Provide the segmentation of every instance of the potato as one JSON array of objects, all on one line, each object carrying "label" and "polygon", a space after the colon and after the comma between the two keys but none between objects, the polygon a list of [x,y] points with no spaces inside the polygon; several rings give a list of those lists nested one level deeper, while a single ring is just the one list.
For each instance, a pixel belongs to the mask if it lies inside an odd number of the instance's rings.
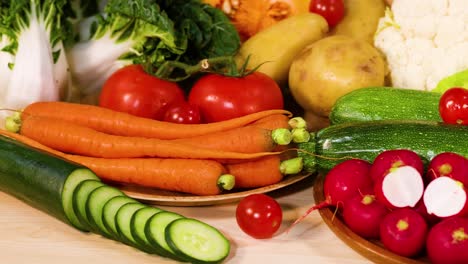
[{"label": "potato", "polygon": [[365,40],[373,44],[374,40],[374,35],[377,29],[379,19],[384,16],[386,6],[386,2],[383,0],[345,0],[345,15],[339,24],[338,24],[329,32],[333,35],[344,35],[359,39]]},{"label": "potato", "polygon": [[236,58],[237,63],[239,66],[243,64],[249,55],[250,56],[247,68],[252,69],[262,64],[258,71],[265,73],[281,85],[287,83],[289,69],[293,59],[303,48],[317,40],[323,38],[328,31],[328,25],[325,19],[317,14],[307,13],[302,13],[285,19],[261,31],[250,38],[242,44]]},{"label": "potato", "polygon": [[385,63],[383,57],[375,47],[363,40],[360,40],[345,36],[340,36],[336,35],[327,37],[313,43],[305,48],[292,62],[289,74],[289,89],[294,98],[301,107],[306,111],[310,111],[320,116],[328,117],[331,109],[337,98],[355,89],[371,86],[383,86],[385,75]]}]

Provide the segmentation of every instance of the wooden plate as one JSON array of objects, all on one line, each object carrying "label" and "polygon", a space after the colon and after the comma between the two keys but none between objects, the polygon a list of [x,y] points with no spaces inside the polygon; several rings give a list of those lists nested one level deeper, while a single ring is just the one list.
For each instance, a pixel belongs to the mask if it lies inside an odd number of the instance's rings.
[{"label": "wooden plate", "polygon": [[278,183],[264,187],[242,191],[226,193],[224,194],[209,196],[197,196],[151,188],[147,188],[136,186],[132,186],[128,185],[124,186],[116,186],[129,196],[135,199],[150,203],[159,205],[178,206],[203,206],[235,202],[248,195],[258,193],[265,193],[291,185],[311,175],[312,174],[298,174],[296,175],[291,175],[284,178],[284,180]]},{"label": "wooden plate", "polygon": [[[335,212],[328,208],[324,208],[319,210],[320,215],[332,232],[345,243],[354,250],[374,263],[397,264],[424,264],[429,262],[426,257],[422,257],[415,259],[403,257],[391,252],[386,249],[377,241],[370,241],[363,238],[351,231],[343,222],[339,214],[335,214]],[[321,175],[316,178],[314,185],[314,198],[316,202],[324,200],[323,189],[323,176]]]}]

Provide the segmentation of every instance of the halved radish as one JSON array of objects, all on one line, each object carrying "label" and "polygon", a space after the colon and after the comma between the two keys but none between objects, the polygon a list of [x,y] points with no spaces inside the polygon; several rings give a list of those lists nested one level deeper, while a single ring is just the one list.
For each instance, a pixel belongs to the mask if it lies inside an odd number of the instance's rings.
[{"label": "halved radish", "polygon": [[438,177],[447,176],[452,178],[461,182],[465,185],[468,185],[468,161],[465,157],[455,153],[449,152],[444,152],[437,155],[430,161],[426,175],[427,181],[429,182]]},{"label": "halved radish", "polygon": [[405,149],[397,149],[395,150],[386,150],[381,153],[374,159],[370,174],[373,180],[376,181],[383,177],[389,173],[393,170],[403,166],[410,166],[414,168],[423,176],[424,170],[424,165],[420,156],[415,152],[411,150]]},{"label": "halved radish", "polygon": [[468,215],[467,197],[468,199],[466,190],[461,182],[446,176],[442,176],[431,181],[427,186],[423,196],[423,200],[428,213],[443,218],[458,215]]},{"label": "halved radish", "polygon": [[418,170],[411,166],[403,166],[394,169],[383,177],[377,180],[374,186],[376,198],[390,208],[394,208],[415,207],[423,195],[424,191],[424,184],[422,176]]}]

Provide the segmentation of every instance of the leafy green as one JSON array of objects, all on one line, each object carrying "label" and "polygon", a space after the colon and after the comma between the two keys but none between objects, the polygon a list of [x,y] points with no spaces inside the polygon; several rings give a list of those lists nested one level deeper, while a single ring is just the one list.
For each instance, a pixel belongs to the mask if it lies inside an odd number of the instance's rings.
[{"label": "leafy green", "polygon": [[69,1],[63,0],[2,0],[0,10],[1,17],[0,24],[1,45],[0,50],[0,83],[2,90],[0,97],[0,106],[18,109],[31,102],[41,100],[57,100],[64,95],[69,74],[68,69],[68,63],[65,53],[65,46],[72,37],[72,30],[65,14],[69,7]]},{"label": "leafy green", "polygon": [[226,15],[220,10],[202,2],[197,0],[163,0],[158,2],[163,10],[173,19],[177,31],[181,33],[179,37],[183,39],[182,43],[190,43],[186,51],[179,60],[184,63],[191,64],[195,64],[202,59],[209,58],[232,55],[237,51],[240,45],[240,39],[238,34],[234,27]]},{"label": "leafy green", "polygon": [[461,87],[468,88],[468,69],[463,71],[462,71],[446,77],[439,82],[435,89],[431,91],[439,93],[443,93],[447,90],[453,87]]},{"label": "leafy green", "polygon": [[90,23],[84,23],[81,32],[88,30],[90,34],[81,34],[81,36],[89,35],[89,39],[83,39],[72,47],[68,53],[72,64],[72,71],[75,83],[85,95],[98,93],[105,80],[116,70],[128,64],[143,64],[148,72],[155,74],[158,69],[169,62],[187,65],[195,65],[204,59],[235,54],[240,45],[240,39],[236,30],[224,13],[210,5],[197,0],[109,0],[103,12],[93,17]]}]

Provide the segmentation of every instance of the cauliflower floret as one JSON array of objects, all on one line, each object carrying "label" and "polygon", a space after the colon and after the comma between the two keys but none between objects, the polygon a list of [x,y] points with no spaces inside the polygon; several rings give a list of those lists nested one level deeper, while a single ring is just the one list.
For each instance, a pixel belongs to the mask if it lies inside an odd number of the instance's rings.
[{"label": "cauliflower floret", "polygon": [[423,90],[431,90],[435,88],[440,80],[457,72],[468,69],[468,17],[467,0],[394,0],[391,9],[387,9],[385,16],[380,19],[374,42],[375,46],[383,53],[387,61],[392,85],[396,87]]}]

